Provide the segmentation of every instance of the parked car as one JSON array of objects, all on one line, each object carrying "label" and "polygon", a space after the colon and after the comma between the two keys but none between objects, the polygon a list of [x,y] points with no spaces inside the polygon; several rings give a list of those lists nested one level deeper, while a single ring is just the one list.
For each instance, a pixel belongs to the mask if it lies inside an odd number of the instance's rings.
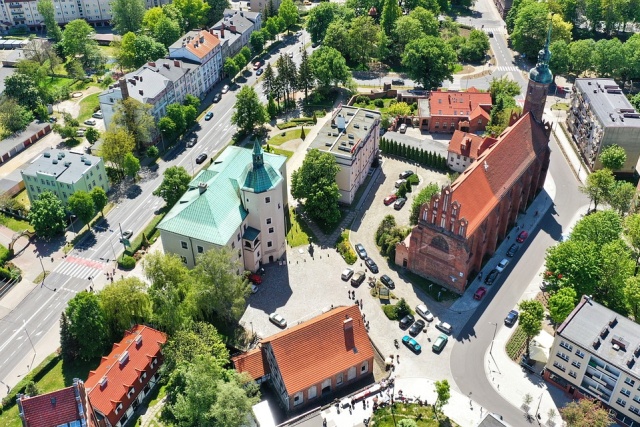
[{"label": "parked car", "polygon": [[285,321],[284,317],[279,314],[275,313],[271,313],[269,316],[269,320],[273,323],[281,328],[286,328],[287,324],[286,319]]},{"label": "parked car", "polygon": [[405,204],[407,200],[408,199],[402,198],[400,198],[396,200],[394,204],[394,209],[396,210],[400,210]]},{"label": "parked car", "polygon": [[392,81],[392,85],[403,85],[406,83],[403,80],[399,79],[393,79]]},{"label": "parked car", "polygon": [[259,69],[262,67],[262,62],[260,61],[256,61],[253,65],[254,70],[258,70]]},{"label": "parked car", "polygon": [[262,282],[262,277],[259,275],[255,273],[251,273],[250,275],[249,273],[248,279],[250,282],[256,285],[260,285]]},{"label": "parked car", "polygon": [[407,125],[405,124],[401,124],[399,128],[399,132],[402,133],[406,133],[407,127]]},{"label": "parked car", "polygon": [[505,258],[500,261],[500,263],[496,266],[496,270],[500,273],[503,272],[506,267],[507,267],[509,263],[509,259],[507,258]]},{"label": "parked car", "polygon": [[129,229],[122,233],[122,237],[120,240],[120,241],[122,244],[124,240],[127,240],[131,238],[133,234],[133,231]]},{"label": "parked car", "polygon": [[292,50],[291,52],[288,53],[288,56],[291,58],[293,58],[294,54]]},{"label": "parked car", "polygon": [[253,294],[257,293],[259,289],[256,285],[252,284],[251,287],[251,293]]},{"label": "parked car", "polygon": [[402,318],[399,322],[399,325],[401,329],[407,329],[410,325],[414,323],[415,319],[414,318],[411,314],[408,314]]},{"label": "parked car", "polygon": [[440,334],[436,339],[433,344],[432,347],[432,351],[437,353],[441,352],[446,345],[448,341],[448,337],[444,334]]},{"label": "parked car", "polygon": [[88,119],[84,121],[84,124],[91,126],[95,126],[96,124],[96,120],[94,119]]},{"label": "parked car", "polygon": [[363,245],[359,243],[355,245],[355,249],[358,255],[361,259],[364,259],[368,257],[367,253]]},{"label": "parked car", "polygon": [[494,36],[494,35],[493,31],[489,31],[488,33],[489,37],[493,38]]},{"label": "parked car", "polygon": [[99,110],[93,114],[92,117],[97,119],[101,119],[103,118],[103,114],[101,110]]},{"label": "parked car", "polygon": [[212,119],[214,115],[213,112],[209,111],[205,116],[205,120],[208,121]]},{"label": "parked car", "polygon": [[195,145],[197,142],[197,138],[196,136],[191,136],[187,142],[186,146],[189,148],[195,146]]},{"label": "parked car", "polygon": [[496,269],[492,269],[485,279],[485,284],[490,285],[492,285],[495,281],[497,278],[499,273],[498,272]]},{"label": "parked car", "polygon": [[206,153],[202,153],[195,159],[196,164],[201,164],[207,159],[208,155]]},{"label": "parked car", "polygon": [[396,181],[395,182],[395,188],[398,188],[406,182],[406,180],[405,179],[401,179]]},{"label": "parked car", "polygon": [[259,76],[263,74],[264,70],[265,69],[259,68],[256,72],[256,76]]},{"label": "parked car", "polygon": [[420,353],[421,349],[421,347],[419,343],[414,339],[406,335],[402,337],[402,340],[403,344],[410,348],[410,349],[416,353]]},{"label": "parked car", "polygon": [[223,93],[221,94],[226,94],[229,90],[230,89],[229,85],[224,85],[221,91]]},{"label": "parked car", "polygon": [[476,300],[481,300],[487,292],[487,290],[486,288],[481,286],[482,287],[478,288],[474,294],[473,298]]},{"label": "parked car", "polygon": [[435,319],[433,315],[424,304],[418,304],[415,309],[418,314],[423,317],[426,321],[431,322]]},{"label": "parked car", "polygon": [[399,174],[399,178],[401,179],[405,179],[414,174],[414,171],[410,170],[407,170]]},{"label": "parked car", "polygon": [[398,198],[399,197],[395,194],[392,194],[384,198],[384,204],[388,206],[389,205],[396,201]]},{"label": "parked car", "polygon": [[515,310],[511,310],[507,315],[505,319],[504,320],[505,325],[509,326],[513,326],[517,320],[519,316],[519,312]]},{"label": "parked car", "polygon": [[221,99],[221,97],[220,93],[216,93],[213,98],[213,103],[218,103]]},{"label": "parked car", "polygon": [[351,279],[351,285],[355,287],[356,287],[360,286],[363,281],[364,281],[366,274],[364,271],[359,271],[355,273]]},{"label": "parked car", "polygon": [[394,289],[395,287],[394,281],[387,275],[385,274],[380,277],[380,281],[387,287],[390,289]]},{"label": "parked car", "polygon": [[364,259],[366,265],[372,273],[377,274],[379,271],[377,264],[370,258],[368,257]]},{"label": "parked car", "polygon": [[517,252],[519,248],[519,245],[518,245],[515,243],[511,245],[506,254],[509,257],[513,257]]},{"label": "parked car", "polygon": [[449,335],[451,335],[453,330],[452,326],[446,322],[442,321],[441,321],[436,324],[436,328]]},{"label": "parked car", "polygon": [[85,135],[86,129],[87,128],[79,128],[76,132],[76,136],[79,137],[83,137]]},{"label": "parked car", "polygon": [[521,231],[516,240],[519,243],[523,243],[528,237],[528,232],[524,230],[522,231]]},{"label": "parked car", "polygon": [[354,270],[350,268],[346,268],[342,273],[341,275],[341,279],[345,281],[347,281],[353,276],[354,272]]},{"label": "parked car", "polygon": [[409,329],[409,334],[413,336],[417,336],[425,327],[425,322],[421,319],[419,319],[415,321],[415,322]]}]

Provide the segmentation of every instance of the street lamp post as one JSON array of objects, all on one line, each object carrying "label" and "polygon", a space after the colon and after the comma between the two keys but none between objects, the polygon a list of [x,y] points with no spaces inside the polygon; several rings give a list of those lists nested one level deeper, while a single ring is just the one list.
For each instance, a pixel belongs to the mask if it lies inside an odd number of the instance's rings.
[{"label": "street lamp post", "polygon": [[492,322],[488,322],[493,325],[494,325],[494,332],[490,347],[490,354],[493,358],[492,354],[492,350],[496,334],[497,330],[497,323]]},{"label": "street lamp post", "polygon": [[39,255],[38,258],[40,262],[42,269],[43,273],[43,277],[41,285],[42,287],[44,284],[44,283],[46,276],[46,272],[44,268],[42,260],[42,256]]},{"label": "street lamp post", "polygon": [[29,334],[26,328],[26,320],[23,319],[23,327],[26,334],[34,352],[34,356],[32,360],[31,365],[27,365],[28,369],[29,372],[31,368],[29,367],[33,366],[33,363],[37,354],[36,350],[31,339]]}]

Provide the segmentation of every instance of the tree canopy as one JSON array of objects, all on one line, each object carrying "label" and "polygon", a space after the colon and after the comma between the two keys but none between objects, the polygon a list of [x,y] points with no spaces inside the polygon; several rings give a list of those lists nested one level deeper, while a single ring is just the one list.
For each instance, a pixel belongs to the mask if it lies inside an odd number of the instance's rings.
[{"label": "tree canopy", "polygon": [[95,215],[95,207],[93,199],[89,193],[80,190],[73,193],[68,200],[68,209],[75,214],[84,224],[89,225],[91,220]]},{"label": "tree canopy", "polygon": [[39,237],[49,238],[54,236],[63,232],[66,226],[66,215],[62,203],[55,194],[49,191],[43,191],[34,202],[32,200],[31,208],[28,214],[28,221],[33,226],[36,233]]},{"label": "tree canopy", "polygon": [[124,332],[128,330],[134,325],[150,321],[152,316],[151,301],[146,291],[147,285],[137,277],[124,277],[114,282],[106,285],[98,294],[98,300],[104,316],[105,324],[107,329],[110,342],[117,342],[122,339]]},{"label": "tree canopy", "polygon": [[258,95],[253,87],[244,85],[238,93],[234,107],[235,110],[231,118],[231,122],[237,126],[241,132],[248,133],[252,133],[256,126],[260,126],[270,120],[265,107],[259,100]]},{"label": "tree canopy", "polygon": [[107,325],[97,295],[90,292],[84,291],[76,294],[68,303],[65,313],[69,323],[68,327],[71,335],[78,344],[78,357],[86,361],[100,357],[108,344]]},{"label": "tree canopy", "polygon": [[526,347],[526,353],[528,357],[529,355],[530,340],[539,334],[542,328],[542,321],[544,317],[544,309],[541,303],[536,300],[524,300],[519,303],[518,306],[520,310],[519,321],[519,325],[525,333],[527,338]]},{"label": "tree canopy", "polygon": [[[112,16],[111,21],[114,31],[122,35],[126,34],[130,32],[134,33],[138,32],[141,28],[142,23],[146,8],[145,0],[112,0],[110,4]],[[158,59],[156,57],[152,59]]]},{"label": "tree canopy", "polygon": [[626,161],[627,157],[625,150],[621,147],[614,144],[607,147],[601,150],[600,157],[600,162],[602,163],[603,167],[613,171],[621,169]]},{"label": "tree canopy", "polygon": [[351,79],[351,73],[342,54],[337,50],[330,47],[322,46],[313,52],[309,58],[311,69],[319,87],[324,90],[328,89],[332,86],[336,86],[340,84],[346,85]]},{"label": "tree canopy", "polygon": [[402,59],[402,63],[407,69],[407,73],[413,80],[422,84],[425,89],[429,89],[440,86],[444,80],[448,80],[452,79],[453,71],[456,60],[456,55],[451,46],[441,39],[433,36],[424,36],[410,42],[406,47]]},{"label": "tree canopy", "polygon": [[191,177],[183,166],[171,166],[164,171],[163,176],[163,180],[159,187],[153,192],[153,194],[162,198],[166,201],[167,206],[172,207],[183,195],[187,191],[191,178]]}]

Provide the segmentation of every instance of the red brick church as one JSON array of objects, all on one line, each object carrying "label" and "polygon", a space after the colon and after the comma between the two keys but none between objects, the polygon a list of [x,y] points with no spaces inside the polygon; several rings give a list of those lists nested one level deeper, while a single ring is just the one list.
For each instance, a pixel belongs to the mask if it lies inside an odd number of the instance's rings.
[{"label": "red brick church", "polygon": [[442,189],[441,193],[422,206],[418,222],[408,237],[396,246],[396,263],[457,293],[463,293],[474,275],[480,270],[484,260],[492,256],[499,244],[515,224],[518,213],[523,212],[543,187],[549,164],[550,151],[548,145],[551,129],[550,125],[542,120],[542,114],[552,76],[548,66],[550,55],[547,43],[540,52],[537,65],[530,72],[523,114],[512,116],[509,127],[450,185]]}]

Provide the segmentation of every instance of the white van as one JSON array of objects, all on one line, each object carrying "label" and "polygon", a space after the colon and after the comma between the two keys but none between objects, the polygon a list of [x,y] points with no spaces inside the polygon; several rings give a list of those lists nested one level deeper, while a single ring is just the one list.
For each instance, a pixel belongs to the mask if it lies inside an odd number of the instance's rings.
[{"label": "white van", "polygon": [[399,130],[400,133],[406,133],[407,127],[407,125],[405,124],[401,124]]}]

